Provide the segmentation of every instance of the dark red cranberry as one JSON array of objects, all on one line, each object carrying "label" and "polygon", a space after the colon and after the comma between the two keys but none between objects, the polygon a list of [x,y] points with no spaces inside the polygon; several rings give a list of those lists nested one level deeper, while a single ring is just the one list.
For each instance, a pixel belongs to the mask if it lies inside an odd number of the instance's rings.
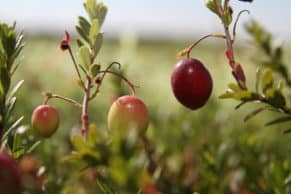
[{"label": "dark red cranberry", "polygon": [[199,60],[191,58],[182,60],[178,62],[171,76],[171,83],[173,92],[176,98],[179,102],[185,106],[190,109],[195,110],[203,106],[207,101],[212,91],[212,79],[210,74],[203,64]]},{"label": "dark red cranberry", "polygon": [[3,194],[21,194],[22,192],[21,183],[21,179],[20,172],[17,165],[16,161],[9,155],[4,151],[1,151],[0,149],[0,193]]}]

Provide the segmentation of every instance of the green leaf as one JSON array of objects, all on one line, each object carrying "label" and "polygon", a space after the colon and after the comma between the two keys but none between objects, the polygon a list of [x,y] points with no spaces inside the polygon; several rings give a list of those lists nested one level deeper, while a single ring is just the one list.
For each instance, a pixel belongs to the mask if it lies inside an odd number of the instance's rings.
[{"label": "green leaf", "polygon": [[[84,73],[86,76],[88,73],[88,72],[85,68],[85,67],[80,64],[78,64],[78,68],[79,66],[80,68]],[[81,81],[82,81],[83,86],[84,86],[84,82],[83,81],[79,79]],[[79,81],[78,80],[78,82],[79,82]]]},{"label": "green leaf", "polygon": [[234,93],[232,92],[227,92],[219,96],[220,99],[223,99],[234,98]]},{"label": "green leaf", "polygon": [[111,187],[110,188],[108,184],[107,184],[99,178],[98,180],[97,178],[97,182],[98,186],[103,193],[106,194],[115,194],[115,193]]},{"label": "green leaf", "polygon": [[19,46],[21,47],[16,48],[16,49],[10,59],[10,62],[12,65],[15,60],[19,55],[23,49],[24,47],[24,45]]},{"label": "green leaf", "polygon": [[2,45],[5,51],[5,52],[9,58],[13,55],[16,42],[16,36],[15,32],[11,30],[12,31],[10,31],[2,37]]},{"label": "green leaf", "polygon": [[90,74],[92,78],[93,76],[93,78],[97,76],[97,75],[100,71],[101,66],[98,64],[94,64],[90,66]]},{"label": "green leaf", "polygon": [[83,29],[78,26],[76,26],[76,29],[79,35],[84,41],[90,45],[91,45],[90,39],[89,38],[87,34],[86,36],[86,33],[82,30]]},{"label": "green leaf", "polygon": [[83,138],[82,136],[78,135],[74,135],[71,139],[71,141],[75,149],[79,151],[87,149],[89,147],[87,143]]},{"label": "green leaf", "polygon": [[80,27],[81,27],[86,35],[89,35],[89,31],[91,26],[90,24],[84,17],[80,16],[78,18]]},{"label": "green leaf", "polygon": [[268,109],[266,107],[262,107],[260,108],[259,108],[253,111],[246,116],[245,115],[244,122],[246,122],[253,117],[262,112]]},{"label": "green leaf", "polygon": [[218,14],[218,8],[212,0],[210,0],[205,4],[207,8],[211,11],[216,14]]},{"label": "green leaf", "polygon": [[101,159],[102,159],[100,154],[97,152],[93,150],[89,149],[84,149],[80,151],[80,153],[82,160],[86,162],[89,166],[94,166],[100,163]]},{"label": "green leaf", "polygon": [[265,93],[268,89],[273,87],[273,78],[272,71],[273,70],[269,69],[264,73],[262,80],[262,87],[264,95]]},{"label": "green leaf", "polygon": [[95,19],[96,17],[96,1],[94,0],[86,0],[86,2],[84,4],[85,9],[87,13],[91,20]]},{"label": "green leaf", "polygon": [[15,106],[16,98],[17,97],[15,97],[11,98],[7,103],[6,108],[4,115],[5,122],[6,121],[8,121]]},{"label": "green leaf", "polygon": [[207,151],[203,152],[203,157],[207,162],[207,163],[211,165],[215,165],[215,159],[211,153]]},{"label": "green leaf", "polygon": [[89,66],[91,63],[91,58],[89,49],[85,46],[83,46],[79,48],[79,55],[83,66],[89,67]]},{"label": "green leaf", "polygon": [[66,155],[66,156],[62,158],[62,162],[71,162],[71,163],[75,162],[79,163],[81,159],[81,155],[77,152],[73,152],[72,154],[68,155]]},{"label": "green leaf", "polygon": [[241,91],[241,88],[239,87],[240,86],[235,83],[229,83],[228,86],[232,91],[237,92]]},{"label": "green leaf", "polygon": [[24,81],[25,80],[21,80],[14,86],[9,94],[8,99],[7,97],[7,101],[10,101],[12,97],[14,97],[21,86],[23,85]]},{"label": "green leaf", "polygon": [[0,76],[2,88],[4,93],[7,94],[8,91],[10,87],[11,81],[10,76],[8,70],[4,67],[1,68]]},{"label": "green leaf", "polygon": [[278,90],[274,88],[270,88],[265,92],[266,94],[266,95],[268,103],[269,103],[273,106],[277,108],[280,108],[286,105],[286,100],[282,93]]},{"label": "green leaf", "polygon": [[268,126],[281,123],[286,122],[287,122],[291,121],[291,117],[290,116],[286,116],[284,117],[280,117],[275,119],[271,121],[266,123],[265,126]]},{"label": "green leaf", "polygon": [[2,137],[1,140],[2,141],[4,141],[9,135],[12,131],[13,130],[20,125],[21,122],[24,118],[24,116],[23,116],[18,119],[12,124],[11,125],[5,132]]},{"label": "green leaf", "polygon": [[26,152],[28,154],[32,153],[41,143],[41,141],[36,141],[36,142],[32,144]]},{"label": "green leaf", "polygon": [[95,45],[96,39],[99,33],[99,30],[100,28],[98,19],[94,19],[92,22],[92,23],[89,33],[89,38],[91,42],[91,45]]},{"label": "green leaf", "polygon": [[14,136],[13,143],[12,154],[14,158],[18,158],[22,156],[25,152],[24,146],[22,144],[22,139],[21,134],[17,133],[16,132]]},{"label": "green leaf", "polygon": [[228,12],[224,12],[222,15],[222,20],[225,25],[228,26],[231,24],[232,20],[232,14]]},{"label": "green leaf", "polygon": [[252,99],[252,92],[251,92],[247,90],[243,90],[235,93],[234,94],[233,98],[237,100],[243,100],[241,101],[250,100]]},{"label": "green leaf", "polygon": [[98,131],[97,131],[96,127],[91,125],[88,132],[88,141],[90,144],[90,146],[91,144],[94,148],[96,144],[99,137]]},{"label": "green leaf", "polygon": [[23,40],[23,33],[21,33],[23,32],[19,33],[16,37],[15,47],[13,53],[10,58],[10,61],[8,61],[12,64],[11,65],[13,64],[15,60],[19,55],[20,54],[24,47]]},{"label": "green leaf", "polygon": [[97,56],[102,46],[103,42],[103,34],[101,33],[99,33],[96,38],[96,40],[94,44],[93,50],[94,54],[94,58]]},{"label": "green leaf", "polygon": [[281,80],[280,79],[277,85],[277,90],[282,91],[284,87],[284,82]]},{"label": "green leaf", "polygon": [[97,6],[98,11],[97,13],[100,27],[102,26],[105,20],[107,13],[107,6],[102,3],[98,3]]},{"label": "green leaf", "polygon": [[[0,110],[0,115],[3,116],[5,115],[1,115],[1,114],[3,114],[3,111],[5,108],[4,95],[0,93],[0,108],[1,112]],[[2,117],[1,120],[2,121],[5,119]]]},{"label": "green leaf", "polygon": [[2,54],[1,47],[1,39],[0,42],[0,68],[4,67],[6,60],[6,56],[3,52]]},{"label": "green leaf", "polygon": [[238,109],[244,105],[248,103],[248,101],[246,101],[239,103],[236,107],[235,105],[235,109]]},{"label": "green leaf", "polygon": [[259,92],[259,87],[261,78],[262,70],[261,68],[258,68],[256,72],[256,76],[255,91],[258,92]]},{"label": "green leaf", "polygon": [[[5,95],[6,97],[2,83],[0,81],[0,101],[1,99],[0,104],[3,102],[2,99]],[[1,73],[0,75],[1,77]],[[3,105],[4,105],[4,104],[3,103]],[[2,107],[1,108],[2,110]]]},{"label": "green leaf", "polygon": [[20,64],[21,63],[18,63],[14,65],[13,69],[10,70],[10,75],[13,76],[13,75],[16,71],[18,68]]}]

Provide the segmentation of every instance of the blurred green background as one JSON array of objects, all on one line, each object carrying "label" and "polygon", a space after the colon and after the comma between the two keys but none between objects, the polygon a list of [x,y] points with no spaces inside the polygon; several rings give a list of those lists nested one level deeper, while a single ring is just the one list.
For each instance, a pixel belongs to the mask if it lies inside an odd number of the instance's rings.
[{"label": "blurred green background", "polygon": [[[205,153],[213,154],[213,160],[219,161],[221,149],[231,150],[223,156],[222,164],[234,169],[245,169],[246,176],[261,177],[264,170],[263,165],[273,165],[272,161],[278,161],[281,168],[284,162],[290,165],[291,141],[290,135],[284,135],[282,129],[289,128],[288,124],[282,124],[271,127],[264,127],[264,123],[275,117],[277,113],[262,113],[246,123],[242,120],[249,112],[260,106],[255,104],[249,104],[238,110],[233,109],[239,103],[231,100],[221,100],[217,97],[226,90],[228,83],[233,81],[224,53],[225,48],[223,43],[216,41],[203,43],[193,50],[192,55],[203,61],[213,77],[214,89],[209,101],[203,108],[195,111],[190,111],[179,104],[175,99],[171,91],[170,82],[170,76],[174,66],[177,62],[175,56],[177,52],[187,46],[191,41],[150,40],[140,39],[134,34],[127,34],[115,39],[106,39],[97,61],[105,67],[113,61],[119,61],[122,65],[122,71],[133,83],[140,86],[137,90],[137,95],[142,98],[149,108],[151,120],[147,134],[172,169],[180,169],[184,153],[192,153],[194,158],[198,158]],[[42,90],[68,96],[81,102],[82,94],[75,82],[76,76],[69,55],[59,49],[60,39],[53,37],[37,36],[25,38],[26,45],[23,53],[24,57],[20,59],[21,64],[14,78],[16,81],[24,78],[25,82],[18,95],[17,114],[26,116],[24,122],[30,128],[30,115],[35,107],[43,102]],[[36,155],[49,169],[53,168],[56,174],[63,173],[62,165],[57,167],[63,155],[70,152],[70,145],[68,140],[80,125],[80,110],[69,104],[53,99],[49,103],[59,109],[61,117],[61,123],[59,129],[53,137],[44,141],[36,151]],[[96,125],[97,129],[102,131],[107,130],[106,118],[111,102],[121,91],[125,94],[131,92],[123,82],[120,86],[118,81],[108,75],[99,95],[90,105],[90,120]],[[199,179],[195,189],[201,192],[220,193],[231,186],[226,186],[219,176],[227,176],[223,179],[229,180],[229,175],[219,170],[212,174],[211,165],[203,162],[197,166],[199,170],[204,173],[205,178]],[[249,44],[239,44],[235,46],[237,60],[241,62],[246,71],[249,86],[253,89],[255,73],[257,66],[254,62],[256,58],[261,56],[259,51],[253,46]],[[291,55],[290,49],[284,49],[287,51],[285,56],[287,62]],[[136,186],[122,186],[123,190],[132,189],[131,194]],[[178,186],[173,186],[172,193],[179,192]],[[56,189],[56,185],[52,184],[51,188]],[[264,176],[271,178],[271,173]],[[288,88],[283,91],[289,93]],[[281,189],[285,189],[284,184]]]}]

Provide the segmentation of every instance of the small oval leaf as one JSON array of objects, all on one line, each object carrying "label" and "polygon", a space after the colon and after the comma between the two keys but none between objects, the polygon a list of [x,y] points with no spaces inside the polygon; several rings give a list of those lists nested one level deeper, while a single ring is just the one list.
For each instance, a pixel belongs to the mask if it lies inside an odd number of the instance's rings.
[{"label": "small oval leaf", "polygon": [[291,121],[291,116],[287,116],[283,117],[280,117],[275,119],[271,121],[266,123],[265,126],[268,126],[281,123],[286,122],[287,122]]},{"label": "small oval leaf", "polygon": [[83,46],[79,48],[79,55],[83,66],[88,67],[91,63],[91,58],[89,49],[85,46]]},{"label": "small oval leaf", "polygon": [[262,80],[262,88],[264,95],[266,91],[266,90],[272,87],[273,87],[273,76],[272,71],[273,70],[269,69],[264,73]]}]

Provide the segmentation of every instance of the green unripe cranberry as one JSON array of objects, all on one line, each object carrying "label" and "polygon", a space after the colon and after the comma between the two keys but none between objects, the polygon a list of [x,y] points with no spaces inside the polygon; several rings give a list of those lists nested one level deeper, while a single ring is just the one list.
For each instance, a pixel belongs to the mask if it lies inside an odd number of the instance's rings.
[{"label": "green unripe cranberry", "polygon": [[149,122],[149,115],[147,107],[141,99],[135,96],[123,96],[118,98],[118,99],[114,101],[110,108],[108,116],[108,125],[109,129],[115,130],[119,130],[124,131],[134,129],[134,130],[138,130],[139,134],[144,134],[148,126]]},{"label": "green unripe cranberry", "polygon": [[33,129],[41,136],[44,137],[50,137],[57,129],[58,128],[60,119],[58,111],[53,107],[49,105],[40,105],[33,111],[32,118],[31,120]]},{"label": "green unripe cranberry", "polygon": [[3,194],[21,194],[22,192],[21,183],[21,179],[20,172],[17,165],[16,161],[9,155],[4,151],[1,151],[0,149],[0,193]]}]

